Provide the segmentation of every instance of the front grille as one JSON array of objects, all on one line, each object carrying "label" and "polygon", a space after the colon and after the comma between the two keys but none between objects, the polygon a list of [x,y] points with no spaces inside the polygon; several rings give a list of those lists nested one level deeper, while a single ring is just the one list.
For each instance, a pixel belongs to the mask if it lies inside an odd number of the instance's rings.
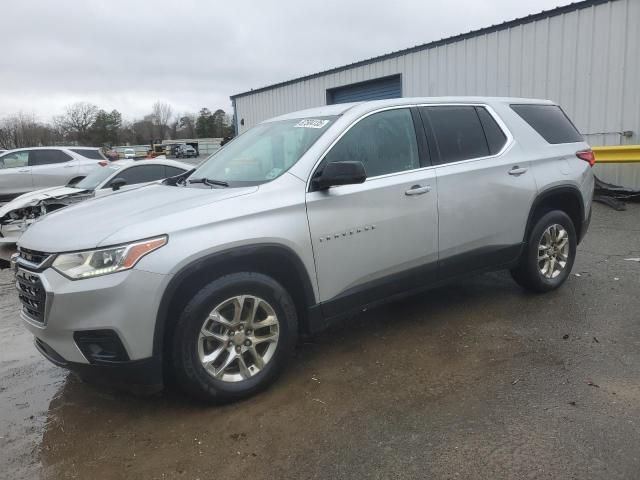
[{"label": "front grille", "polygon": [[16,273],[16,285],[23,312],[30,318],[40,323],[44,323],[45,316],[46,293],[39,276],[25,270],[19,269]]},{"label": "front grille", "polygon": [[50,258],[52,254],[23,248],[18,248],[19,256],[26,261],[36,265],[40,265]]}]

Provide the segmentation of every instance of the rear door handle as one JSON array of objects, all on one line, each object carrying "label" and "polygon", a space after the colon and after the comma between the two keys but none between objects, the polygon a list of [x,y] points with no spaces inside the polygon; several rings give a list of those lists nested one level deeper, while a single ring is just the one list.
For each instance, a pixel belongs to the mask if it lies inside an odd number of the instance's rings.
[{"label": "rear door handle", "polygon": [[521,167],[517,166],[515,166],[507,172],[509,173],[507,174],[514,176],[518,176],[523,174],[527,172],[528,170],[528,168]]},{"label": "rear door handle", "polygon": [[31,170],[28,168],[24,169],[21,169],[17,171],[20,173],[29,173]]},{"label": "rear door handle", "polygon": [[414,185],[409,189],[405,191],[405,195],[410,196],[417,195],[421,195],[427,193],[431,190],[431,186],[429,185],[424,186],[418,185]]}]

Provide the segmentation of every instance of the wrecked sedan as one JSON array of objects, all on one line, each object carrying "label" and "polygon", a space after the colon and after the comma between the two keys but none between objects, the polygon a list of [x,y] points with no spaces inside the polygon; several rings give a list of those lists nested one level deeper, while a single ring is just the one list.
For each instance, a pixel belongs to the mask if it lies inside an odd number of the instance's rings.
[{"label": "wrecked sedan", "polygon": [[126,160],[108,163],[104,162],[89,173],[86,177],[75,184],[44,189],[21,195],[10,202],[0,207],[0,244],[14,244],[29,226],[40,217],[56,210],[93,198],[110,194],[121,189],[126,189],[181,174],[193,168],[191,165],[182,162],[169,160],[147,160],[140,162]]}]

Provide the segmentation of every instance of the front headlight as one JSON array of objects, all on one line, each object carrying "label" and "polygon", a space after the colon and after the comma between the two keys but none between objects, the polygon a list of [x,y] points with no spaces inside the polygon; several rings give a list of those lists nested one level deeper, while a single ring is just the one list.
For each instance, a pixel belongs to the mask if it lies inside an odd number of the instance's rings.
[{"label": "front headlight", "polygon": [[102,249],[61,254],[56,257],[52,265],[55,270],[72,280],[89,278],[130,269],[144,256],[161,247],[167,243],[167,236],[155,238]]}]

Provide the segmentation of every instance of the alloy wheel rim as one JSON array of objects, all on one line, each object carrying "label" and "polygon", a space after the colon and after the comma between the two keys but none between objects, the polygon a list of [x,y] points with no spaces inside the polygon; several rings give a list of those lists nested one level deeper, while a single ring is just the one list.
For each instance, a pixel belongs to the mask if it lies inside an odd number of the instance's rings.
[{"label": "alloy wheel rim", "polygon": [[557,278],[565,269],[568,262],[570,250],[569,235],[566,229],[561,225],[557,224],[553,224],[544,231],[540,239],[538,246],[538,254],[537,259],[539,271],[544,278],[551,279]]},{"label": "alloy wheel rim", "polygon": [[273,307],[263,299],[250,295],[238,295],[223,301],[212,310],[203,323],[197,341],[197,349],[200,362],[210,376],[226,382],[239,382],[250,378],[262,371],[274,355],[279,340],[279,322]]}]

